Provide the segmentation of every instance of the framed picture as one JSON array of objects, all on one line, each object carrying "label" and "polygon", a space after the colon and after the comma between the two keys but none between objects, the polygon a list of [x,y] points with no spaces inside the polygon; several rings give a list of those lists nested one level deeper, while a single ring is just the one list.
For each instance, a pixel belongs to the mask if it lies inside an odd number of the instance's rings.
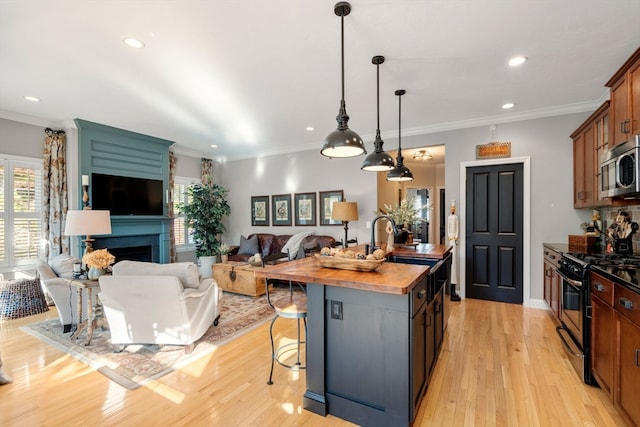
[{"label": "framed picture", "polygon": [[269,226],[269,196],[251,196],[251,226]]},{"label": "framed picture", "polygon": [[320,209],[320,225],[342,225],[341,221],[331,219],[332,206],[334,202],[339,202],[344,200],[343,190],[336,190],[334,191],[327,191],[319,193]]},{"label": "framed picture", "polygon": [[296,193],[294,196],[294,200],[295,226],[316,226],[316,195],[315,191],[310,193]]},{"label": "framed picture", "polygon": [[272,226],[291,226],[292,222],[291,209],[291,194],[283,194],[279,195],[271,195],[272,219]]}]

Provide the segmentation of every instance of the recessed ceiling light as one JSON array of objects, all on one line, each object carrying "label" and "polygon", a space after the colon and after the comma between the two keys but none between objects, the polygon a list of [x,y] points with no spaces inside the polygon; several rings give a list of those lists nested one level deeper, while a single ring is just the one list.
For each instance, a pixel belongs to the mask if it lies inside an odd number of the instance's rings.
[{"label": "recessed ceiling light", "polygon": [[510,109],[514,107],[516,105],[513,103],[506,103],[502,105],[502,109]]},{"label": "recessed ceiling light", "polygon": [[316,129],[313,127],[309,126],[305,128],[307,129],[306,130],[310,132],[314,131]]},{"label": "recessed ceiling light", "polygon": [[38,97],[32,96],[24,96],[24,99],[28,101],[35,102],[40,102],[40,99]]},{"label": "recessed ceiling light", "polygon": [[214,144],[211,144],[210,147],[213,148],[218,148],[218,145]]},{"label": "recessed ceiling light", "polygon": [[126,45],[132,48],[139,49],[144,48],[145,44],[141,41],[137,39],[133,38],[126,38],[122,40]]},{"label": "recessed ceiling light", "polygon": [[517,56],[512,58],[511,58],[508,63],[508,65],[513,67],[521,65],[526,62],[528,58],[524,56]]}]

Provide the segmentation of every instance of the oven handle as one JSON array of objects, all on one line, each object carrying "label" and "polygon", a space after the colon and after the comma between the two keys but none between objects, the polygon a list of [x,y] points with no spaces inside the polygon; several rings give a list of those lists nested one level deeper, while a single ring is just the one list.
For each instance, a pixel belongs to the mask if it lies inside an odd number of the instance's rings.
[{"label": "oven handle", "polygon": [[556,326],[556,331],[560,338],[563,344],[569,353],[577,357],[582,357],[583,355],[579,353],[575,353],[571,347],[567,342],[564,337],[560,331],[560,329],[565,330],[563,326],[558,326],[557,328]]},{"label": "oven handle", "polygon": [[577,288],[582,288],[582,282],[568,277],[560,271],[561,270],[556,269],[556,273],[564,280],[566,281],[573,286]]}]

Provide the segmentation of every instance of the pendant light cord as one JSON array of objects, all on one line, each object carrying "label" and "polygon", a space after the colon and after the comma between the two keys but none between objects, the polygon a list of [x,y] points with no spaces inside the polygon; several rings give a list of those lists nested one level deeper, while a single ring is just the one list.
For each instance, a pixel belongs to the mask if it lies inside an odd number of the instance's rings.
[{"label": "pendant light cord", "polygon": [[380,113],[379,104],[380,106],[379,99],[380,88],[379,83],[379,64],[376,64],[377,72],[377,133],[379,136],[380,130]]},{"label": "pendant light cord", "polygon": [[341,78],[341,84],[342,100],[344,103],[345,97],[345,82],[344,51],[344,15],[342,15],[341,18]]},{"label": "pendant light cord", "polygon": [[398,98],[399,100],[399,122],[398,120],[399,126],[398,147],[398,155],[401,159],[401,100],[402,94],[399,94]]}]

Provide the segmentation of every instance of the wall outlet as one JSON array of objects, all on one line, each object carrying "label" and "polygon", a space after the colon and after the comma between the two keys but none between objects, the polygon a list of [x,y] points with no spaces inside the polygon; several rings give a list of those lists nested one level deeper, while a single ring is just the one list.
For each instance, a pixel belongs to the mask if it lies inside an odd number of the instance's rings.
[{"label": "wall outlet", "polygon": [[366,227],[367,229],[371,229],[371,221],[367,221],[366,223]]},{"label": "wall outlet", "polygon": [[343,306],[341,301],[333,301],[333,299],[330,303],[331,309],[331,319],[343,320]]}]

